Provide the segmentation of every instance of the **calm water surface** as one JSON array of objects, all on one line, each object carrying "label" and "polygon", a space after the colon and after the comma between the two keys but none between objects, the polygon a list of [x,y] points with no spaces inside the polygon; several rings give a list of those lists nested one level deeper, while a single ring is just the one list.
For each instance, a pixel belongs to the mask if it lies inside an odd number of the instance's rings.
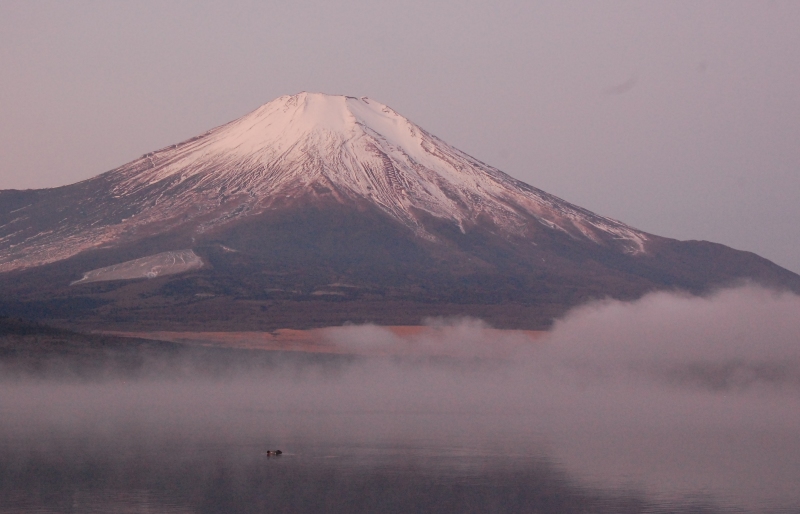
[{"label": "calm water surface", "polygon": [[[185,425],[157,427],[148,423],[104,424],[99,419],[92,429],[41,427],[31,433],[17,432],[4,438],[0,458],[0,512],[166,512],[553,512],[642,513],[679,512],[799,512],[796,492],[763,476],[751,476],[749,466],[737,466],[731,452],[753,450],[722,434],[685,434],[666,440],[656,431],[638,440],[619,433],[617,440],[575,436],[577,430],[564,437],[527,430],[536,421],[514,416],[496,420],[457,414],[242,412],[238,410],[227,414],[236,427],[225,426],[224,419],[199,431]],[[782,441],[776,440],[776,454],[764,457],[776,465]],[[267,449],[282,448],[283,456],[267,456]],[[620,440],[630,440],[629,447],[620,446]],[[698,445],[693,448],[679,448],[680,444]]]},{"label": "calm water surface", "polygon": [[[681,360],[659,354],[650,360],[625,348],[614,354],[591,355],[593,345],[549,355],[540,351],[498,360],[477,352],[450,359],[365,359],[274,356],[255,364],[248,358],[216,367],[216,358],[149,364],[132,375],[113,373],[27,377],[0,374],[0,512],[256,513],[261,512],[530,512],[547,513],[800,512],[800,363],[784,358],[766,362],[745,357],[687,354]],[[266,451],[282,449],[280,457],[267,456]]]}]

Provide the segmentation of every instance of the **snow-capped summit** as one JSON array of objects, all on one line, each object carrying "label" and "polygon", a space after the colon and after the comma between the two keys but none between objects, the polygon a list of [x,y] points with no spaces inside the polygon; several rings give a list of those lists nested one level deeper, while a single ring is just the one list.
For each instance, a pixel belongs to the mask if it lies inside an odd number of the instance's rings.
[{"label": "snow-capped summit", "polygon": [[83,183],[85,187],[95,183],[111,197],[101,209],[89,209],[77,225],[74,219],[37,234],[9,232],[4,239],[13,243],[0,249],[0,271],[48,263],[138,234],[150,234],[190,223],[198,233],[241,217],[256,214],[293,199],[326,193],[342,201],[368,201],[424,238],[434,239],[420,219],[421,212],[454,224],[464,233],[480,220],[494,224],[498,230],[517,235],[532,234],[532,223],[601,244],[613,244],[632,254],[646,252],[647,235],[620,222],[594,214],[523,183],[443,142],[385,105],[370,99],[305,92],[275,99],[243,117],[184,142],[146,154],[132,162]]},{"label": "snow-capped summit", "polygon": [[[264,313],[276,306],[269,326],[303,326],[350,321],[355,311],[363,319],[397,324],[418,323],[422,316],[470,314],[506,325],[540,327],[564,310],[594,297],[633,298],[652,290],[680,288],[695,292],[745,279],[800,292],[800,277],[755,255],[704,242],[681,242],[649,234],[576,206],[515,179],[445,143],[385,105],[367,98],[302,93],[275,99],[243,117],[184,142],[158,150],[92,179],[55,189],[0,192],[0,298],[17,298],[17,312],[88,312],[102,323],[125,319],[193,320],[203,326],[242,327],[230,318],[264,327]],[[357,302],[344,309],[337,306],[340,301]]]}]

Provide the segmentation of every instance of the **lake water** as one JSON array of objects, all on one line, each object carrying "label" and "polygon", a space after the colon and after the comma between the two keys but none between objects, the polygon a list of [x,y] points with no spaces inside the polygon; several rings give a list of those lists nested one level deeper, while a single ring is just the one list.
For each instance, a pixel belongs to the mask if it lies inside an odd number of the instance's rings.
[{"label": "lake water", "polygon": [[[624,429],[610,419],[603,424],[589,411],[583,424],[561,425],[559,420],[521,414],[414,411],[387,404],[385,410],[357,411],[273,409],[257,400],[236,401],[243,384],[224,383],[206,384],[125,384],[63,385],[58,393],[39,384],[24,392],[27,409],[5,402],[0,460],[0,512],[129,512],[133,513],[338,512],[538,512],[543,513],[800,512],[798,431],[785,426],[735,427],[640,424]],[[279,448],[285,453],[276,457],[265,452]],[[81,412],[80,416],[66,416],[67,409]],[[42,395],[32,407],[31,396]],[[553,419],[564,415],[550,410]]]},{"label": "lake water", "polygon": [[[709,300],[659,295],[631,304],[609,303],[578,313],[556,327],[548,340],[533,345],[485,332],[474,322],[453,325],[434,340],[417,342],[418,354],[401,357],[367,357],[214,351],[145,359],[137,365],[111,369],[94,366],[75,368],[59,361],[42,373],[0,368],[0,512],[196,512],[200,513],[317,512],[536,512],[541,513],[800,512],[800,298],[747,290],[730,292]],[[378,327],[353,327],[346,341],[354,351],[393,350],[393,337]],[[277,458],[265,454],[275,448],[285,452]]]},{"label": "lake water", "polygon": [[[799,512],[790,505],[740,497],[724,487],[713,490],[709,483],[677,484],[664,481],[662,490],[640,482],[638,475],[592,476],[597,470],[571,474],[568,463],[557,461],[552,454],[486,447],[464,446],[454,441],[354,445],[287,440],[283,455],[274,458],[265,454],[271,439],[267,433],[253,441],[122,440],[53,436],[46,446],[7,443],[2,456],[2,503],[4,512],[421,512],[741,512]],[[617,473],[614,457],[605,475]],[[602,486],[602,482],[609,478],[622,484]]]}]

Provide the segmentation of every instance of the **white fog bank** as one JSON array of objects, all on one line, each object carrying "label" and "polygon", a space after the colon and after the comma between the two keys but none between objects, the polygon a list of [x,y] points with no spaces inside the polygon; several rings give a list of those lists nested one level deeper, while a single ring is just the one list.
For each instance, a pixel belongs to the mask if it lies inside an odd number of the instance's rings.
[{"label": "white fog bank", "polygon": [[92,433],[100,440],[137,435],[149,440],[258,440],[287,451],[302,445],[405,445],[517,454],[545,454],[573,475],[600,486],[641,487],[656,494],[718,493],[749,505],[764,501],[799,505],[800,458],[800,296],[744,286],[701,298],[665,293],[652,294],[634,302],[604,301],[578,308],[556,323],[549,335],[533,339],[520,332],[499,332],[477,320],[431,321],[432,330],[408,340],[377,326],[350,326],[337,333],[337,344],[362,349],[412,345],[415,350],[402,357],[355,358],[308,365],[292,361],[255,371],[251,369],[219,378],[194,377],[88,382],[33,380],[5,381],[0,389],[0,438],[5,441],[24,439],[35,445],[57,434]]}]

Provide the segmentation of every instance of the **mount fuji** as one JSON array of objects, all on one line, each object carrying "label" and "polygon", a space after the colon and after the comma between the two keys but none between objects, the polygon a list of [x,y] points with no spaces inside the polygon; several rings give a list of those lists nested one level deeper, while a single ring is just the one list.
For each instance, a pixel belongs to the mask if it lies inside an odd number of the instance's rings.
[{"label": "mount fuji", "polygon": [[236,120],[191,139],[141,156],[132,162],[85,181],[56,189],[0,191],[0,312],[94,326],[225,329],[305,327],[367,321],[388,324],[416,324],[425,316],[473,315],[499,326],[542,328],[570,307],[598,297],[635,298],[652,290],[673,289],[699,293],[745,280],[800,291],[800,276],[755,255],[708,242],[672,240],[647,233],[579,207],[515,179],[445,143],[385,105],[367,98],[302,93],[277,99]]}]

